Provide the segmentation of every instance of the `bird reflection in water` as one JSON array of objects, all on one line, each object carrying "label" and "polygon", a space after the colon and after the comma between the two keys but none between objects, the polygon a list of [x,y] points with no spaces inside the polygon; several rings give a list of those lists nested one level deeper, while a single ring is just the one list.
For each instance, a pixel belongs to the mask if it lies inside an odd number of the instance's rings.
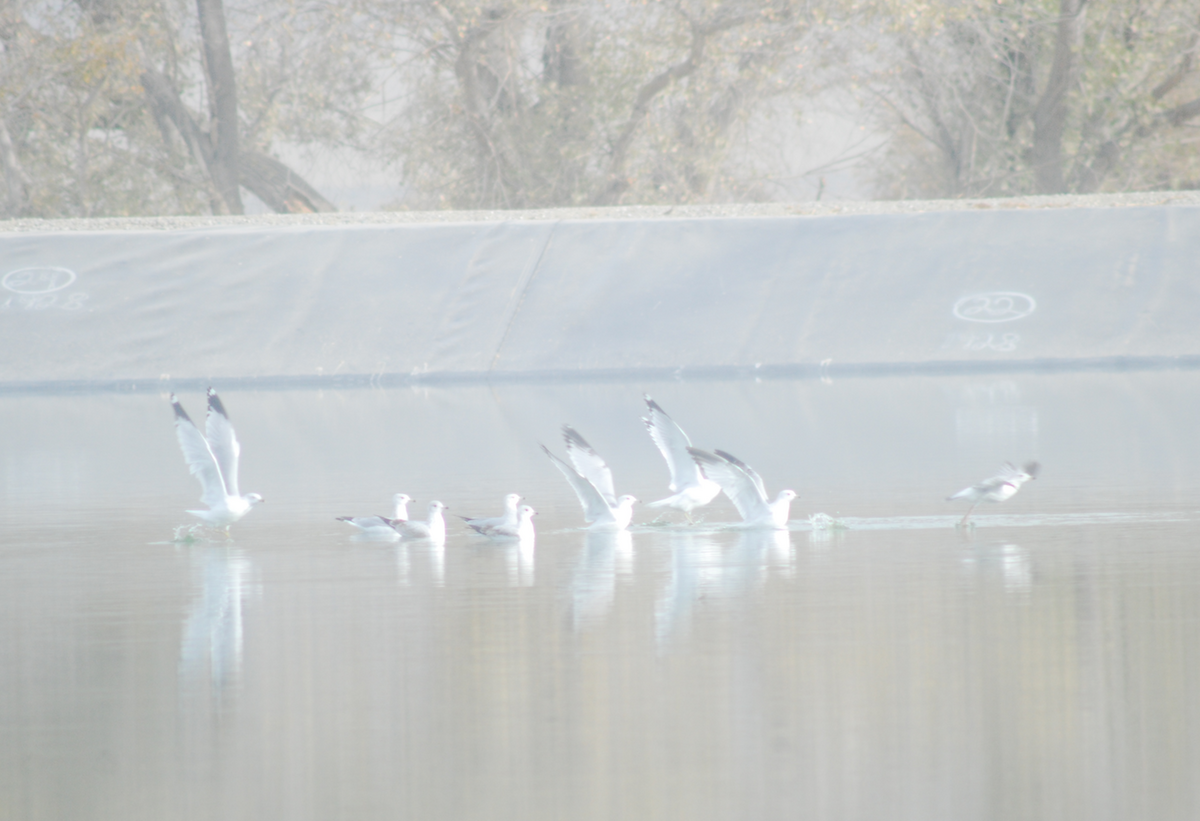
[{"label": "bird reflection in water", "polygon": [[[418,572],[420,566],[426,567],[430,578],[434,586],[443,587],[445,583],[445,542],[441,540],[426,539],[408,540],[401,539],[395,546],[398,584],[406,587],[415,583],[414,574]],[[419,568],[414,571],[414,560]]]},{"label": "bird reflection in water", "polygon": [[500,549],[504,551],[509,587],[526,587],[534,585],[534,573],[535,537],[531,535],[524,538],[510,540],[501,544]]},{"label": "bird reflection in water", "polygon": [[252,564],[240,551],[225,545],[203,545],[192,549],[193,571],[197,581],[198,592],[185,623],[181,643],[179,671],[181,688],[195,692],[201,691],[207,680],[211,697],[219,702],[223,694],[239,681],[242,667],[243,639],[243,609],[245,600],[252,591]]},{"label": "bird reflection in water", "polygon": [[993,542],[989,544],[971,546],[971,551],[963,559],[964,564],[982,578],[999,576],[1005,592],[1009,594],[1024,596],[1030,593],[1032,585],[1032,562],[1029,552],[1017,544]]},{"label": "bird reflection in water", "polygon": [[687,634],[695,601],[701,598],[716,601],[726,601],[751,593],[760,588],[771,571],[787,577],[795,573],[794,553],[789,530],[750,529],[739,532],[735,544],[726,548],[718,541],[717,534],[688,532],[673,533],[671,540],[671,566],[669,578],[656,602],[655,611],[655,629],[657,642],[661,650]]},{"label": "bird reflection in water", "polygon": [[617,574],[626,574],[632,571],[632,535],[626,530],[597,530],[586,532],[585,545],[570,584],[570,607],[572,626],[577,630],[593,625],[602,620],[611,608],[615,593]]}]

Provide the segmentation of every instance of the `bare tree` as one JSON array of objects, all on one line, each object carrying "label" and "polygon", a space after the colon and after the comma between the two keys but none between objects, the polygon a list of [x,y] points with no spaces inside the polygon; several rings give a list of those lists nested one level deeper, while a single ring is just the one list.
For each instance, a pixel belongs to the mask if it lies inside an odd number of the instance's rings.
[{"label": "bare tree", "polygon": [[1100,7],[1089,0],[1016,0],[1004,3],[933,4],[918,15],[901,15],[881,1],[846,36],[854,41],[871,31],[879,43],[861,85],[875,102],[879,123],[894,135],[878,169],[881,188],[891,196],[973,196],[1159,187],[1183,184],[1197,175],[1196,162],[1178,149],[1200,111],[1200,81],[1193,64],[1200,13],[1194,5],[1160,0],[1115,0]]},{"label": "bare tree", "polygon": [[399,18],[377,11],[397,35],[393,65],[413,91],[402,113],[387,123],[381,144],[402,162],[416,204],[467,207],[522,207],[658,201],[704,201],[724,195],[714,188],[730,146],[729,133],[747,120],[770,81],[793,71],[793,46],[811,30],[809,6],[788,0],[756,2],[690,0],[672,4],[553,2],[428,2],[406,3]]},{"label": "bare tree", "polygon": [[[276,211],[332,210],[332,204],[269,152],[275,141],[311,138],[311,134],[287,130],[304,119],[283,111],[299,103],[298,95],[288,96],[285,78],[299,76],[308,82],[318,69],[335,76],[339,67],[337,51],[310,42],[277,65],[275,93],[263,95],[260,83],[252,83],[250,112],[239,105],[239,67],[233,43],[248,43],[249,37],[231,37],[222,0],[196,0],[190,20],[185,7],[161,0],[15,0],[0,6],[0,167],[3,171],[2,215],[71,216],[152,213],[242,213],[241,188],[250,190]],[[341,83],[331,87],[352,109],[356,102]],[[275,0],[247,0],[263,9],[280,10]],[[306,73],[288,71],[288,62],[306,62]],[[326,24],[327,42],[346,33]],[[244,14],[253,29],[264,13]],[[253,58],[242,45],[243,65]]]}]

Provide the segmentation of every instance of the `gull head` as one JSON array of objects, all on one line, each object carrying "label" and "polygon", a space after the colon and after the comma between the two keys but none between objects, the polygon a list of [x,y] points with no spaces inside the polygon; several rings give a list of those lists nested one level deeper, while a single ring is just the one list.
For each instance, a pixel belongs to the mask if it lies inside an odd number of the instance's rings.
[{"label": "gull head", "polygon": [[431,501],[428,508],[431,517],[438,515],[448,507],[439,501]]},{"label": "gull head", "polygon": [[509,508],[516,509],[518,503],[521,501],[522,497],[516,493],[510,493],[505,496],[505,505]]},{"label": "gull head", "polygon": [[396,493],[393,500],[396,505],[407,504],[414,500],[408,495],[404,493]]},{"label": "gull head", "polygon": [[519,513],[520,517],[524,519],[531,519],[538,512],[529,505],[525,505],[520,508]]},{"label": "gull head", "polygon": [[628,494],[619,497],[617,501],[617,507],[620,508],[632,507],[632,505],[640,503],[640,500],[633,496]]},{"label": "gull head", "polygon": [[1024,473],[1028,476],[1029,479],[1036,479],[1040,470],[1040,464],[1034,460],[1025,464],[1023,468]]},{"label": "gull head", "polygon": [[252,507],[265,501],[261,495],[257,493],[249,493],[244,497],[248,504]]},{"label": "gull head", "polygon": [[778,494],[776,501],[786,501],[790,502],[796,498],[797,498],[797,494],[793,490],[785,489]]}]

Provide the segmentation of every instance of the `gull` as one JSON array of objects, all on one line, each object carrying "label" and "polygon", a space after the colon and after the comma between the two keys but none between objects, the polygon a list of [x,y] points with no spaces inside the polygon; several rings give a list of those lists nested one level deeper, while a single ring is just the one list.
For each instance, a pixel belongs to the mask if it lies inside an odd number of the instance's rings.
[{"label": "gull", "polygon": [[516,527],[519,519],[518,505],[522,497],[516,493],[510,493],[505,496],[505,511],[503,515],[498,517],[461,517],[467,525],[479,532],[488,535],[485,531],[490,528],[501,526],[511,529]]},{"label": "gull", "polygon": [[583,507],[585,520],[591,529],[620,530],[627,528],[632,517],[632,506],[639,501],[629,494],[616,499],[611,471],[603,460],[591,447],[581,435],[568,425],[563,425],[563,433],[568,455],[574,467],[555,456],[543,444],[542,449],[565,476],[576,493]]},{"label": "gull", "polygon": [[174,410],[176,433],[190,473],[196,476],[202,487],[201,500],[210,510],[192,510],[186,511],[213,526],[227,528],[247,514],[255,505],[263,501],[263,497],[256,493],[241,495],[238,488],[238,469],[240,446],[226,412],[215,390],[210,387],[207,392],[206,432],[202,434],[182,407],[174,393],[169,396]]},{"label": "gull", "polygon": [[525,540],[535,538],[535,533],[532,518],[536,514],[536,510],[528,505],[524,505],[519,508],[516,523],[509,523],[501,521],[493,525],[478,527],[473,524],[477,531],[486,536],[498,539],[516,539]]},{"label": "gull", "polygon": [[[389,523],[388,517],[378,516],[365,516],[361,517],[336,517],[338,521],[343,521],[366,533],[377,535],[382,534],[394,534],[394,529]],[[404,521],[408,520],[407,505],[413,500],[407,494],[397,493],[394,497],[394,515],[390,521]]]},{"label": "gull", "polygon": [[762,478],[755,470],[727,452],[717,450],[713,453],[689,447],[688,451],[703,469],[707,476],[717,483],[731,500],[743,518],[743,526],[782,529],[787,527],[790,504],[797,494],[789,489],[780,491],[774,501],[769,501]]},{"label": "gull", "polygon": [[647,395],[643,395],[649,411],[643,420],[651,437],[667,462],[671,478],[669,489],[675,495],[656,501],[647,503],[646,507],[669,507],[682,511],[690,523],[692,519],[691,511],[710,502],[722,491],[720,485],[706,477],[696,460],[688,451],[691,446],[690,440],[684,431]]},{"label": "gull", "polygon": [[431,501],[428,508],[429,513],[427,521],[410,521],[391,519],[386,521],[402,538],[417,539],[428,539],[438,542],[444,541],[446,533],[445,523],[442,511],[446,509],[445,505],[439,501]]},{"label": "gull", "polygon": [[1039,463],[1032,461],[1025,464],[1023,469],[1019,469],[1009,462],[1003,463],[999,473],[972,486],[966,488],[947,497],[947,501],[964,499],[972,503],[958,526],[965,526],[972,512],[980,502],[985,501],[998,503],[1007,500],[1017,493],[1025,482],[1036,478],[1040,470]]}]

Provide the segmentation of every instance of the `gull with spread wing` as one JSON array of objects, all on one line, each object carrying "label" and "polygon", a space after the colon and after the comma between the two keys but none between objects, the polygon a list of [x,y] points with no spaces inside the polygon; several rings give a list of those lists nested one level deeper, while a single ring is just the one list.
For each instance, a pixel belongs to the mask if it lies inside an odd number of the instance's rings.
[{"label": "gull with spread wing", "polygon": [[497,517],[461,517],[466,524],[478,532],[487,535],[485,531],[491,528],[500,527],[512,529],[517,527],[519,516],[518,506],[522,497],[516,493],[510,493],[505,496],[505,504],[504,515]]},{"label": "gull with spread wing", "polygon": [[645,394],[644,398],[648,408],[648,414],[643,420],[651,437],[668,464],[671,480],[668,488],[675,495],[646,504],[646,508],[667,507],[683,511],[690,524],[693,510],[709,503],[722,491],[720,485],[708,478],[689,451],[691,444],[689,437],[654,400]]},{"label": "gull with spread wing", "polygon": [[789,489],[780,491],[774,501],[769,500],[761,476],[752,468],[729,453],[719,450],[709,452],[689,447],[688,451],[702,468],[707,476],[718,484],[737,508],[743,519],[743,527],[786,529],[791,501],[796,498],[796,493]]},{"label": "gull with spread wing", "polygon": [[395,531],[388,521],[405,521],[408,519],[407,508],[408,503],[412,501],[411,497],[403,493],[397,493],[394,497],[394,514],[391,520],[386,517],[380,516],[346,517],[336,517],[338,521],[342,521],[370,535],[395,535]]},{"label": "gull with spread wing", "polygon": [[428,518],[425,522],[419,521],[388,519],[387,523],[403,538],[412,539],[429,539],[436,542],[444,542],[446,534],[446,530],[443,512],[446,508],[444,504],[437,500],[430,502],[428,509]]},{"label": "gull with spread wing", "polygon": [[241,495],[238,486],[238,470],[240,446],[226,412],[215,390],[210,387],[207,392],[207,412],[205,433],[201,433],[181,405],[173,392],[169,397],[174,410],[177,437],[190,472],[197,477],[202,487],[201,500],[210,510],[192,510],[186,511],[212,526],[227,528],[247,514],[254,506],[263,501],[263,497],[256,493]]},{"label": "gull with spread wing", "polygon": [[972,512],[980,502],[985,501],[996,503],[1007,500],[1017,493],[1025,482],[1035,479],[1040,471],[1040,464],[1032,461],[1025,464],[1024,469],[1019,469],[1009,462],[1003,463],[999,473],[975,485],[966,488],[948,497],[946,501],[957,500],[968,500],[971,504],[958,526],[965,526]]},{"label": "gull with spread wing", "polygon": [[573,464],[568,464],[554,455],[543,444],[542,449],[568,480],[580,500],[589,529],[622,530],[627,528],[632,517],[632,506],[639,501],[630,494],[616,498],[611,471],[605,462],[583,438],[580,434],[568,425],[563,425],[563,433],[568,456]]}]

